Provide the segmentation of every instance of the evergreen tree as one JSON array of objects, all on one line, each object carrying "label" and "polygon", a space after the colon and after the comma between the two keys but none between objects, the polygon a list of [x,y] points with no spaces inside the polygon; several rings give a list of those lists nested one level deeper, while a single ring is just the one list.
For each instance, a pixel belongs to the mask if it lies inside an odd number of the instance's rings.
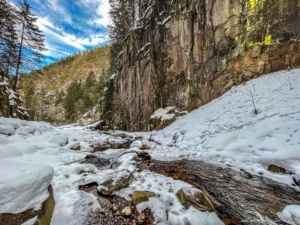
[{"label": "evergreen tree", "polygon": [[68,88],[67,91],[64,102],[65,113],[65,117],[69,122],[73,122],[77,119],[77,115],[80,107],[78,103],[79,103],[80,98],[82,98],[81,83],[82,82],[77,83],[76,81],[73,81]]},{"label": "evergreen tree", "polygon": [[23,0],[18,3],[17,9],[16,11],[18,23],[20,24],[19,40],[17,46],[18,50],[18,54],[16,68],[16,75],[15,73],[13,88],[16,89],[20,71],[21,68],[26,71],[38,67],[41,63],[43,56],[41,52],[46,50],[44,43],[44,36],[36,24],[37,18],[31,11],[30,5],[27,0]]},{"label": "evergreen tree", "polygon": [[0,65],[2,69],[6,76],[8,76],[10,71],[15,67],[16,63],[17,53],[16,48],[17,34],[15,28],[15,23],[16,23],[15,19],[14,10],[6,1],[7,0],[0,0]]},{"label": "evergreen tree", "polygon": [[98,103],[99,96],[97,93],[97,81],[95,77],[95,75],[93,71],[91,71],[86,80],[83,86],[83,98],[90,103],[88,103],[85,104],[88,109],[90,109],[95,105]]}]

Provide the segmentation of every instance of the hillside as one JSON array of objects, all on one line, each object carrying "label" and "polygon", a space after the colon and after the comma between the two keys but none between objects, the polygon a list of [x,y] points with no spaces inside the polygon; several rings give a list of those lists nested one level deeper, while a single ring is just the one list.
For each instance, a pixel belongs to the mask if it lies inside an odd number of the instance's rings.
[{"label": "hillside", "polygon": [[[106,71],[109,63],[109,46],[99,47],[92,50],[69,56],[45,67],[41,70],[32,72],[22,76],[19,84],[20,92],[25,102],[25,106],[30,116],[29,120],[45,121],[57,124],[63,124],[75,122],[85,113],[94,108],[93,112],[94,120],[99,119],[99,103],[107,77]],[[69,91],[69,99],[66,99]]]}]

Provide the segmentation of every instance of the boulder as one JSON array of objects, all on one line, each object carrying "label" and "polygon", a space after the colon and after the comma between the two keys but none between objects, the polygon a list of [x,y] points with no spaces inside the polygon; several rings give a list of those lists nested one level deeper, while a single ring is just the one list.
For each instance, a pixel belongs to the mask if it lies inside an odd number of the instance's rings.
[{"label": "boulder", "polygon": [[110,144],[110,148],[115,149],[129,149],[131,144],[133,141],[134,140],[125,139],[121,141],[112,141]]},{"label": "boulder", "polygon": [[6,213],[0,214],[0,224],[11,225],[20,225],[29,220],[35,217],[37,217],[36,221],[33,225],[50,225],[53,212],[55,204],[52,186],[50,185],[48,189],[49,195],[48,199],[43,203],[41,209],[36,211],[31,209],[21,213],[16,214],[12,214]]},{"label": "boulder", "polygon": [[81,164],[91,164],[97,167],[97,169],[102,169],[109,166],[110,164],[110,160],[108,159],[98,157],[95,155],[94,155],[91,154],[86,156],[84,161],[81,162]]},{"label": "boulder", "polygon": [[97,189],[99,194],[106,195],[110,195],[114,192],[121,189],[128,187],[131,182],[132,182],[133,178],[132,174],[127,175],[129,176],[124,176],[118,180],[116,180],[110,179],[106,181],[100,185],[99,185]]},{"label": "boulder", "polygon": [[269,171],[276,173],[285,174],[286,172],[287,171],[283,168],[275,165],[269,165],[268,168]]},{"label": "boulder", "polygon": [[150,143],[145,141],[143,141],[142,143],[142,147],[141,145],[140,150],[148,150],[152,147],[150,147]]},{"label": "boulder", "polygon": [[142,160],[144,161],[151,160],[151,156],[146,152],[139,152],[135,153],[137,154],[137,161]]},{"label": "boulder", "polygon": [[136,205],[138,204],[149,200],[149,197],[155,197],[155,193],[148,191],[135,191],[132,195],[132,203]]},{"label": "boulder", "polygon": [[76,146],[71,147],[71,150],[78,151],[82,150],[81,149],[80,143],[79,145],[74,145]]}]

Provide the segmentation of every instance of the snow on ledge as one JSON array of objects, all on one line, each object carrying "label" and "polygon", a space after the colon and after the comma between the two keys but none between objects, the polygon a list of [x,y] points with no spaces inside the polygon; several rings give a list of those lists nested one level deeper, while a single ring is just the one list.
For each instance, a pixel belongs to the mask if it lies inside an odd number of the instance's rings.
[{"label": "snow on ledge", "polygon": [[41,208],[42,203],[48,198],[49,194],[47,189],[51,183],[52,179],[54,175],[54,171],[52,167],[44,165],[38,165],[21,163],[17,163],[9,161],[4,160],[0,160],[0,169],[1,173],[0,180],[0,213],[10,213],[15,214],[23,212],[29,209],[37,210]]},{"label": "snow on ledge", "polygon": [[175,107],[168,107],[164,109],[162,108],[157,109],[151,116],[151,119],[160,119],[162,121],[171,120],[176,117],[175,113],[170,113],[171,111],[175,111]]}]

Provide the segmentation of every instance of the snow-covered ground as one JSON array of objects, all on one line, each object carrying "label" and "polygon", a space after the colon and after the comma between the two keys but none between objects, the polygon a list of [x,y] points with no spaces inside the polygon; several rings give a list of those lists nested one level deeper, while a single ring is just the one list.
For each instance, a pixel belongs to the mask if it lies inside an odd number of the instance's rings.
[{"label": "snow-covered ground", "polygon": [[[53,225],[66,224],[82,224],[87,213],[100,206],[94,197],[78,190],[78,183],[84,174],[79,174],[81,170],[86,170],[93,165],[84,166],[76,162],[85,158],[89,151],[91,151],[90,142],[98,134],[89,130],[73,130],[67,129],[63,130],[54,128],[48,124],[35,122],[29,122],[16,119],[0,118],[0,213],[19,213],[29,209],[39,209],[42,203],[49,195],[47,189],[50,183],[52,184],[56,201],[55,212],[53,218]],[[80,143],[81,151],[74,151],[70,149]],[[93,206],[88,206],[88,202],[94,202]],[[96,138],[101,140],[101,137]]]},{"label": "snow-covered ground", "polygon": [[[146,144],[151,147],[147,151],[152,157],[161,160],[193,159],[220,165],[225,167],[229,166],[235,170],[243,169],[253,174],[258,174],[289,185],[293,183],[293,178],[300,180],[300,85],[300,69],[287,72],[280,72],[265,76],[233,88],[224,95],[208,104],[186,115],[179,118],[171,125],[160,131],[129,134],[135,136],[141,135],[146,139],[152,138],[155,142],[143,141],[138,140],[132,143],[130,150],[120,150],[111,149],[98,154],[107,159],[117,160],[117,168],[107,168],[99,170],[92,164],[79,164],[92,150],[91,143],[103,143],[110,138],[118,142],[118,138],[92,130],[69,127],[55,128],[45,123],[30,122],[14,119],[0,118],[0,213],[17,213],[33,208],[37,210],[48,195],[47,188],[51,182],[56,203],[51,225],[58,225],[71,224],[77,225],[84,224],[88,215],[101,207],[94,195],[78,190],[78,186],[92,182],[96,182],[100,184],[109,179],[116,181],[123,177],[131,174],[134,178],[129,187],[117,192],[117,194],[129,199],[134,190],[148,190],[155,193],[155,197],[151,197],[149,202],[138,204],[137,208],[140,212],[146,207],[150,207],[158,224],[165,224],[180,225],[185,224],[198,225],[201,220],[203,225],[214,225],[223,224],[214,213],[201,212],[192,207],[186,211],[175,195],[180,188],[191,188],[189,184],[147,171],[137,172],[136,164],[134,159],[141,146]],[[289,206],[277,215],[289,224],[299,224],[300,217],[298,211],[300,206]],[[278,174],[270,172],[266,169],[271,163],[285,168],[293,174]],[[253,96],[259,114],[254,114],[251,96],[248,92],[249,88],[253,91],[253,84],[255,88]],[[79,144],[81,148],[79,151],[71,150]],[[34,219],[27,224],[33,224]]]},{"label": "snow-covered ground", "polygon": [[[255,175],[262,174],[267,177],[283,183],[289,184],[293,183],[291,175],[281,175],[267,171],[267,167],[272,164],[282,167],[294,174],[295,179],[300,179],[300,88],[298,84],[300,83],[300,70],[278,72],[264,76],[241,85],[234,87],[224,95],[182,117],[166,128],[152,133],[152,138],[163,146],[155,148],[151,153],[154,158],[164,160],[171,160],[185,158],[190,159],[199,160],[224,166],[229,166],[235,169],[243,169]],[[254,114],[254,109],[248,89],[253,90],[253,84],[255,88],[254,100],[259,114]]]},{"label": "snow-covered ground", "polygon": [[[204,225],[216,224],[215,225],[223,224],[215,213],[200,212],[192,207],[186,211],[175,195],[181,187],[189,187],[191,185],[152,173],[138,173],[134,159],[136,149],[133,144],[133,148],[128,150],[109,150],[103,153],[102,157],[109,159],[117,158],[118,167],[114,169],[108,168],[100,171],[92,164],[79,164],[90,152],[92,143],[102,143],[109,138],[118,142],[118,138],[85,129],[66,127],[58,129],[44,123],[30,122],[14,119],[0,118],[0,168],[1,172],[0,181],[0,213],[19,213],[31,208],[38,209],[48,196],[47,187],[52,184],[56,203],[51,225],[80,225],[85,223],[91,212],[101,208],[95,196],[85,192],[78,190],[78,186],[94,182],[100,184],[109,179],[117,181],[123,177],[132,174],[134,181],[129,188],[119,191],[119,195],[129,199],[134,190],[144,190],[153,189],[157,196],[150,199],[149,204],[139,204],[138,208],[141,212],[147,205],[154,211],[154,215],[158,224],[166,224],[167,217],[170,224],[183,224],[187,221],[196,225],[198,220],[202,220]],[[82,147],[80,151],[75,151],[70,149],[78,144]],[[32,219],[26,224],[32,224],[36,220]],[[166,215],[167,206],[170,214]],[[173,191],[169,192],[171,186]]]}]

